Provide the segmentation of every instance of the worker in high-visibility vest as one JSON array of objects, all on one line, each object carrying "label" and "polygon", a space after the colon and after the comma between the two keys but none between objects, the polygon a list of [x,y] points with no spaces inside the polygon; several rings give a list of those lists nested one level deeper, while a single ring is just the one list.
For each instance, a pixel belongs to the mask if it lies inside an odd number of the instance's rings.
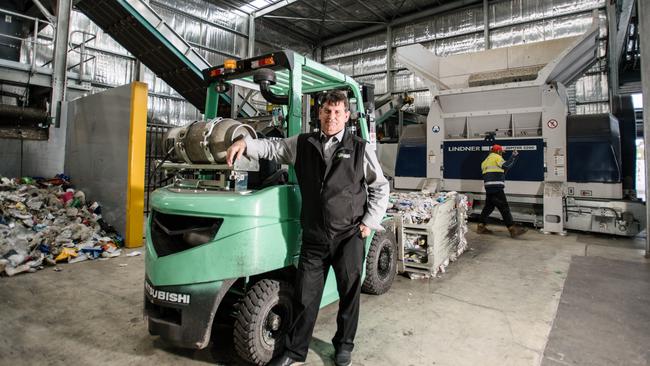
[{"label": "worker in high-visibility vest", "polygon": [[500,212],[504,222],[513,238],[525,233],[526,229],[516,225],[514,223],[504,191],[505,185],[505,171],[513,166],[518,156],[518,151],[514,150],[507,161],[503,158],[504,148],[500,145],[496,144],[492,146],[491,151],[487,158],[482,162],[481,166],[486,194],[485,204],[480,216],[477,231],[480,234],[490,234],[493,232],[486,227],[487,219],[496,207]]}]

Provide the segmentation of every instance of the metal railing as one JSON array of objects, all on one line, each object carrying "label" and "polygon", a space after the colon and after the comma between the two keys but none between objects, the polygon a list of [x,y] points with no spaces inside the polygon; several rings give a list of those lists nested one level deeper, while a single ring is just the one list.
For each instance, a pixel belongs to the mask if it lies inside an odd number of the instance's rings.
[{"label": "metal railing", "polygon": [[[55,28],[52,23],[33,17],[0,8],[0,15],[15,17],[34,22],[33,31],[33,35],[27,38],[23,38],[13,35],[4,33],[0,33],[0,38],[4,38],[18,40],[30,44],[31,46],[30,66],[32,71],[36,68],[36,57],[39,46],[52,46],[54,42],[50,38],[49,42],[41,43],[39,41],[39,29],[41,24],[49,25]],[[45,38],[40,38],[43,40],[48,40]]]},{"label": "metal railing", "polygon": [[[83,82],[85,71],[85,64],[90,61],[96,58],[95,54],[90,56],[91,57],[86,58],[86,43],[90,42],[96,38],[96,34],[91,33],[79,30],[77,30],[70,33],[69,52],[75,52],[79,53],[79,63],[68,67],[68,71],[72,69],[77,66],[79,66],[79,83]],[[76,45],[72,44],[73,34],[82,34],[82,42]],[[79,48],[79,51],[76,49]]]},{"label": "metal railing", "polygon": [[[53,47],[55,38],[48,35],[39,35],[40,28],[44,25],[52,26],[54,32],[56,28],[53,23],[34,17],[18,13],[5,9],[0,8],[0,16],[8,16],[20,18],[34,23],[31,33],[26,37],[19,37],[15,35],[0,32],[0,38],[17,40],[29,45],[28,54],[30,69],[33,74],[36,67],[46,67],[52,63],[53,59],[53,53],[49,60],[40,65],[37,65],[37,55],[40,47]],[[96,58],[96,56],[91,54],[87,51],[86,45],[90,42],[96,39],[96,34],[91,33],[81,30],[75,30],[70,33],[70,39],[67,52],[70,53],[74,52],[79,54],[79,62],[73,65],[67,66],[67,72],[79,66],[79,83],[83,82],[86,66],[88,62]],[[75,34],[81,34],[81,43],[76,43],[71,41]]]},{"label": "metal railing", "polygon": [[161,187],[169,183],[168,178],[161,169],[156,169],[156,161],[164,159],[166,154],[165,147],[165,142],[163,138],[168,129],[173,128],[174,126],[158,123],[148,122],[147,126],[146,141],[145,180],[145,203],[144,205],[145,215],[149,214],[150,210],[149,203],[150,194],[157,188]]}]

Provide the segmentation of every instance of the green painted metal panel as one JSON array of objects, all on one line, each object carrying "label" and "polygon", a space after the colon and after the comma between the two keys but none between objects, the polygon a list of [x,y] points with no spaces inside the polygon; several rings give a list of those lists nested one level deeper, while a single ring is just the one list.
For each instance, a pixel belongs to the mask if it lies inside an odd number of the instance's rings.
[{"label": "green painted metal panel", "polygon": [[[300,219],[300,196],[298,187],[293,185],[271,187],[245,195],[229,192],[205,192],[197,193],[191,190],[181,193],[165,188],[156,191],[151,195],[152,205],[156,211],[169,214],[205,217],[223,217],[223,223],[216,236],[214,241],[177,253],[158,258],[151,240],[150,229],[151,225],[147,225],[147,244],[146,271],[153,284],[157,286],[197,283],[244,277],[266,272],[291,265],[299,249]],[[178,272],[178,268],[192,269]]]},{"label": "green painted metal panel", "polygon": [[207,120],[216,118],[219,100],[219,93],[216,92],[215,87],[216,83],[212,82],[208,88],[207,92],[205,110],[205,117]]}]

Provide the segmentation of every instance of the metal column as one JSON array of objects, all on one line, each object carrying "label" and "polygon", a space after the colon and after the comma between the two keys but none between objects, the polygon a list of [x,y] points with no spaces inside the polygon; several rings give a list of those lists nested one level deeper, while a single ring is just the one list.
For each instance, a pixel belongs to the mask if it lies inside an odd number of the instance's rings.
[{"label": "metal column", "polygon": [[67,60],[70,16],[71,14],[72,0],[59,0],[57,8],[57,19],[53,60],[52,89],[50,116],[55,118],[55,125],[59,127],[60,103],[65,100],[65,96],[67,80],[66,71],[67,73]]},{"label": "metal column", "polygon": [[484,0],[483,3],[484,26],[484,38],[485,50],[486,50],[490,49],[489,34],[489,23],[488,10],[489,12],[488,0]]},{"label": "metal column", "polygon": [[387,89],[386,89],[389,94],[393,92],[393,88],[392,81],[393,80],[392,73],[393,64],[392,60],[393,56],[392,39],[392,27],[389,25],[386,30],[386,44],[387,48],[386,55],[386,77]]},{"label": "metal column", "polygon": [[607,43],[608,47],[607,53],[608,57],[608,65],[609,69],[608,71],[610,91],[609,95],[610,99],[610,106],[614,96],[618,96],[619,92],[619,80],[618,76],[619,70],[618,65],[620,53],[618,52],[620,49],[616,43],[616,36],[618,28],[617,25],[617,17],[616,4],[607,1],[608,38],[609,38]]},{"label": "metal column", "polygon": [[255,15],[254,13],[249,15],[248,24],[248,42],[247,57],[250,58],[254,56],[255,34]]},{"label": "metal column", "polygon": [[650,5],[645,1],[637,1],[640,32],[641,71],[642,83],[643,105],[644,131],[645,184],[646,208],[646,249],[645,254],[646,258],[650,258],[650,235],[647,234],[650,230],[650,206],[648,203],[648,198],[650,191],[649,167],[650,157],[650,62]]}]

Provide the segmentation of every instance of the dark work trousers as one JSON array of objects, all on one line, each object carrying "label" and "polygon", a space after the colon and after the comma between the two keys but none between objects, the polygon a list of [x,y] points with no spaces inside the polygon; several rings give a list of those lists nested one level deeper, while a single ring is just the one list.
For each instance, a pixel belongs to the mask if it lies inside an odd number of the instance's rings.
[{"label": "dark work trousers", "polygon": [[485,224],[487,219],[493,211],[495,207],[499,210],[506,226],[509,227],[513,225],[513,219],[509,207],[505,194],[503,190],[499,190],[495,192],[486,192],[486,198],[485,205],[481,213],[479,221],[480,222]]},{"label": "dark work trousers", "polygon": [[286,354],[293,359],[301,362],[305,360],[308,352],[308,348],[319,309],[320,302],[330,266],[334,269],[339,297],[339,308],[337,316],[337,331],[331,342],[337,350],[346,349],[351,351],[354,345],[353,341],[357,328],[359,313],[360,292],[362,284],[362,269],[364,253],[364,241],[358,233],[346,239],[330,243],[329,245],[304,242],[302,244],[298,268],[296,276],[294,306],[294,321],[288,333],[286,347]]}]

